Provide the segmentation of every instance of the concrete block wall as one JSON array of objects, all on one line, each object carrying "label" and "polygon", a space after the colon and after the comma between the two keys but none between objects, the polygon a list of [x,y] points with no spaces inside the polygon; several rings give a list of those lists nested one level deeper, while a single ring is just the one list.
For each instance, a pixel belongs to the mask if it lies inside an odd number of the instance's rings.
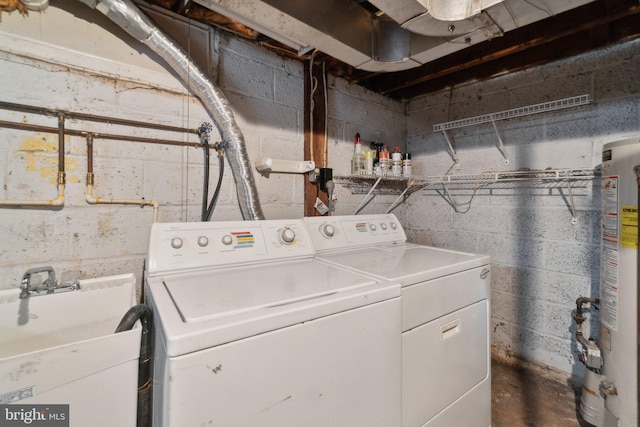
[{"label": "concrete block wall", "polygon": [[[569,374],[581,375],[582,367],[577,358],[572,317],[578,296],[597,296],[599,291],[599,180],[595,179],[573,190],[577,223],[572,225],[569,194],[567,188],[480,190],[474,195],[472,191],[452,191],[459,206],[457,211],[433,190],[412,196],[408,203],[405,223],[411,241],[452,249],[489,254],[492,259],[492,302],[491,336],[495,356],[508,358],[517,355],[557,368]],[[491,123],[448,131],[460,159],[460,167],[451,169],[452,174],[478,174],[487,171],[558,168],[596,168],[601,162],[601,147],[605,143],[640,135],[640,81],[636,78],[640,65],[640,40],[632,42],[483,82],[457,87],[413,100],[407,104],[407,137],[409,151],[413,153],[413,169],[417,175],[436,176],[446,174],[453,164],[444,135],[434,132],[432,125],[589,93],[593,100],[591,105],[496,122],[510,162],[507,166],[497,147],[497,137]],[[592,321],[592,334],[598,333]]]},{"label": "concrete block wall", "polygon": [[[328,102],[329,120],[328,129],[329,167],[332,167],[334,176],[349,176],[351,168],[351,160],[354,150],[354,137],[356,133],[360,134],[364,150],[368,150],[370,142],[382,142],[392,151],[394,146],[400,146],[402,151],[406,151],[406,137],[407,121],[404,103],[392,100],[370,92],[359,86],[347,84],[345,80],[329,77],[328,82],[329,91]],[[352,214],[365,198],[365,194],[358,192],[354,194],[344,186],[337,184],[335,192],[337,199],[335,206],[335,214],[340,215]],[[361,214],[386,212],[398,195],[380,195],[375,189],[370,199],[361,210]],[[403,218],[405,207],[403,203],[393,213]],[[369,191],[365,186],[361,191]]]},{"label": "concrete block wall", "polygon": [[[154,55],[97,12],[79,3],[52,0],[49,9],[24,16],[4,13],[0,27],[0,90],[2,101],[195,129],[209,118],[199,102]],[[140,284],[153,213],[150,207],[114,205],[88,205],[85,199],[87,160],[86,139],[69,135],[65,138],[67,183],[64,208],[56,210],[48,209],[0,208],[0,272],[3,278],[0,289],[16,288],[25,269],[41,265],[53,265],[59,275],[66,271],[79,271],[81,279],[133,272]],[[186,29],[185,22],[151,11],[156,19],[175,33],[171,36],[184,42],[192,34],[190,50],[225,93],[246,140],[251,162],[261,156],[303,160],[303,64],[285,59],[255,45],[196,24]],[[196,221],[200,218],[203,177],[203,154],[201,149],[98,139],[94,141],[94,195],[103,198],[151,199],[160,202],[159,221]],[[406,124],[403,105],[333,78],[328,83],[330,130],[328,167],[333,167],[336,174],[347,174],[354,133],[359,131],[365,139],[405,142]],[[0,128],[0,174],[2,199],[50,200],[56,197],[57,135]],[[267,219],[302,217],[304,176],[284,174],[261,175],[254,171],[262,208]],[[66,128],[195,142],[197,136],[68,120]],[[227,163],[222,189],[212,220],[242,220],[231,172]],[[57,126],[57,118],[0,109],[0,120]],[[338,187],[338,212],[351,212],[354,204],[350,193]],[[217,158],[211,157],[210,197],[218,176]],[[378,197],[366,209],[370,209],[385,197]]]}]

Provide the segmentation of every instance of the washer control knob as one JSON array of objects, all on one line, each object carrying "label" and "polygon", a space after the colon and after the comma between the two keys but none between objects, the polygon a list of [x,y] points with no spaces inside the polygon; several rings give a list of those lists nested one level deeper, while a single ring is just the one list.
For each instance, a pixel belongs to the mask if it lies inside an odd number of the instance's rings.
[{"label": "washer control knob", "polygon": [[387,225],[385,223],[381,223],[380,226],[382,230],[386,230],[387,229]]},{"label": "washer control knob", "polygon": [[232,244],[233,242],[233,238],[229,235],[224,235],[222,238],[222,243],[227,246]]},{"label": "washer control knob", "polygon": [[171,244],[172,248],[176,249],[180,249],[183,245],[183,240],[180,238],[174,238],[171,240]]},{"label": "washer control knob", "polygon": [[285,227],[280,233],[280,237],[283,243],[288,244],[286,245],[291,244],[295,241],[295,237],[296,237],[295,233],[291,228]]},{"label": "washer control knob", "polygon": [[376,231],[377,228],[375,224],[370,224],[369,227],[371,231]]},{"label": "washer control knob", "polygon": [[397,224],[394,222],[392,222],[391,221],[390,226],[392,230],[396,230],[397,228]]},{"label": "washer control knob", "polygon": [[205,236],[200,236],[198,239],[198,245],[202,247],[206,247],[208,245],[209,241],[209,239]]},{"label": "washer control knob", "polygon": [[321,229],[321,234],[326,238],[331,238],[334,236],[335,232],[335,228],[333,225],[329,224],[325,224]]}]

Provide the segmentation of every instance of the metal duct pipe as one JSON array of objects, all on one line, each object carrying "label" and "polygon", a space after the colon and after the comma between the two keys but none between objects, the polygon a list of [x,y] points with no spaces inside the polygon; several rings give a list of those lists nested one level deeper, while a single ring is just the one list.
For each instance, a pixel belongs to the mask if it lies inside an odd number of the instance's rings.
[{"label": "metal duct pipe", "polygon": [[167,36],[129,0],[79,0],[92,8],[97,9],[132,36],[146,45],[163,59],[178,75],[192,92],[198,97],[210,115],[223,139],[227,144],[225,150],[236,184],[237,193],[242,214],[245,220],[259,220],[264,219],[243,135],[236,123],[231,109],[222,91],[213,84],[206,75],[186,54],[178,45]]}]

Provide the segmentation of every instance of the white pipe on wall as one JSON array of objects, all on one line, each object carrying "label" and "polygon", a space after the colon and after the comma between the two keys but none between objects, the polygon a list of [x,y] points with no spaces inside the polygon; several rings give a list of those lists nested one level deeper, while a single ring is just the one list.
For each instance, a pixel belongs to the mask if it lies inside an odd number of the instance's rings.
[{"label": "white pipe on wall", "polygon": [[159,203],[156,201],[143,199],[139,200],[131,199],[112,199],[98,198],[93,196],[93,185],[87,183],[87,188],[86,201],[90,204],[115,204],[128,205],[153,206],[154,213],[153,218],[153,222],[158,222],[158,217]]},{"label": "white pipe on wall", "polygon": [[45,206],[56,207],[63,206],[65,199],[65,183],[62,184],[58,184],[58,196],[56,199],[48,200],[0,200],[0,206],[7,207],[13,206],[18,207],[26,207]]}]

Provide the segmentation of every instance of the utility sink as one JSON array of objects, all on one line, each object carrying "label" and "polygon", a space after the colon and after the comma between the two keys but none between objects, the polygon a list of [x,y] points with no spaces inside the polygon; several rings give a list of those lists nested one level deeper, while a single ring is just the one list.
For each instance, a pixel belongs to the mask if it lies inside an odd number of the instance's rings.
[{"label": "utility sink", "polygon": [[20,289],[0,291],[0,404],[69,404],[69,420],[71,426],[136,426],[136,413],[138,360],[140,349],[141,328],[137,325],[133,330],[115,333],[117,326],[128,309],[136,304],[134,275],[129,274],[80,281],[80,290],[37,296],[20,299]]}]

